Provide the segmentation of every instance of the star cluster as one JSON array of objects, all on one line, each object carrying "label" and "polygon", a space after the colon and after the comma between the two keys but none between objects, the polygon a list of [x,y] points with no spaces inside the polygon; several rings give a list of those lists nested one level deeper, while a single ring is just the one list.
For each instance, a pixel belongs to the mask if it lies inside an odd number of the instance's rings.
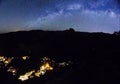
[{"label": "star cluster", "polygon": [[120,12],[119,8],[120,2],[119,0],[18,0],[0,0],[0,24],[0,31],[2,32],[6,32],[24,30],[38,29],[47,30],[64,30],[72,27],[77,31],[97,32],[104,32],[111,33],[115,31],[119,31],[120,25],[119,21],[120,17]]}]

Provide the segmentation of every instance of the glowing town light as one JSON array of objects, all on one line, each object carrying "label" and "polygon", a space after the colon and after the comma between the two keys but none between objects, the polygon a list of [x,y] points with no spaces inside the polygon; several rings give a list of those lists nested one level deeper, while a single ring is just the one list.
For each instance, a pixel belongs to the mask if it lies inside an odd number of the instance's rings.
[{"label": "glowing town light", "polygon": [[[29,72],[25,73],[27,74],[21,75],[20,75],[18,79],[22,81],[23,81],[36,77],[34,76],[39,77],[40,77],[40,76],[45,74],[47,71],[52,70],[53,70],[53,68],[50,64],[50,60],[51,62],[50,58],[44,57],[42,60],[43,65],[40,66],[39,70],[33,70]],[[23,59],[24,59],[24,57],[22,57]],[[25,60],[26,58],[25,56]]]},{"label": "glowing town light", "polygon": [[63,67],[68,66],[73,62],[69,61],[68,62],[64,62],[58,63],[58,65]]},{"label": "glowing town light", "polygon": [[51,64],[47,63],[42,66],[44,66],[46,70],[53,70],[53,68],[49,65]]},{"label": "glowing town light", "polygon": [[0,56],[0,62],[4,62],[6,59],[6,57],[4,56]]},{"label": "glowing town light", "polygon": [[36,72],[35,71],[35,76],[38,77],[40,77],[41,74],[39,70]]},{"label": "glowing town light", "polygon": [[11,61],[15,58],[13,57],[9,58],[11,57],[8,58],[4,56],[0,56],[0,62],[4,62],[2,63],[6,65],[4,66],[6,66],[11,63]]},{"label": "glowing town light", "polygon": [[7,65],[11,63],[11,62],[14,58],[13,56],[12,58],[8,58],[4,61],[5,65]]},{"label": "glowing town light", "polygon": [[50,60],[50,58],[46,57],[44,57],[43,60],[44,61]]},{"label": "glowing town light", "polygon": [[23,61],[24,60],[26,60],[30,57],[26,56],[22,56]]},{"label": "glowing town light", "polygon": [[31,78],[33,73],[36,71],[34,70],[31,71],[26,73],[27,74],[21,75],[18,79],[22,81],[23,81],[27,80]]},{"label": "glowing town light", "polygon": [[50,62],[52,60],[50,58],[46,57],[42,58],[42,62],[41,60],[42,63]]},{"label": "glowing town light", "polygon": [[60,63],[59,62],[59,66],[63,66],[70,65],[68,63],[64,62]]},{"label": "glowing town light", "polygon": [[[45,57],[43,57],[41,61],[41,65],[42,63],[41,67],[40,65],[38,69],[33,69],[30,71],[26,72],[26,73],[19,76],[18,79],[18,80],[25,81],[31,79],[35,77],[41,77],[41,76],[46,74],[47,71],[49,71],[53,70],[53,66],[56,67],[54,65],[58,64],[56,65],[60,67],[62,67],[60,66],[65,67],[71,64],[72,62],[71,61],[65,62],[56,63],[55,61],[50,59],[51,58]],[[18,75],[17,72],[19,68],[17,68],[17,69],[12,66],[8,67],[10,66],[7,65],[11,63],[13,59],[18,59],[18,56],[17,58],[15,57],[10,57],[0,56],[0,68],[2,68],[6,67],[7,68],[7,72],[12,73],[12,75]],[[30,58],[27,56],[23,56],[19,58],[21,59],[19,60],[23,59],[21,60],[26,60]]]},{"label": "glowing town light", "polygon": [[47,71],[52,70],[53,70],[53,66],[52,68],[49,63],[47,63],[43,64],[40,68],[40,70],[38,70],[35,74],[35,76],[40,77],[40,75],[44,75]]},{"label": "glowing town light", "polygon": [[14,67],[10,66],[12,67],[8,67],[10,68],[6,71],[11,73],[13,73],[11,74],[16,75],[17,71]]}]

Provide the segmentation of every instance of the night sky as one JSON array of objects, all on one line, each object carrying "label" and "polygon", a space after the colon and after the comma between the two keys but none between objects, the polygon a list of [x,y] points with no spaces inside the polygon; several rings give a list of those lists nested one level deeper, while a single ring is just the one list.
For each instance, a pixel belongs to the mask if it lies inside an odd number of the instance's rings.
[{"label": "night sky", "polygon": [[120,6],[120,0],[0,0],[0,32],[7,32],[23,30],[39,29],[48,30],[63,30],[71,28],[73,28],[77,31],[94,32],[101,32],[112,33],[115,31],[116,31],[120,30]]}]

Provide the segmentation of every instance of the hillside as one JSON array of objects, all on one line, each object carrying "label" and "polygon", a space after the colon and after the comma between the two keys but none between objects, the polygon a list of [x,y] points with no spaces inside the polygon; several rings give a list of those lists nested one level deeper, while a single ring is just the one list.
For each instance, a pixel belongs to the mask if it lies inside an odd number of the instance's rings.
[{"label": "hillside", "polygon": [[[34,30],[30,31],[26,31],[14,32],[4,34],[0,34],[0,55],[2,56],[11,57],[15,57],[17,58],[23,56],[28,56],[31,58],[25,64],[15,60],[12,64],[14,66],[22,66],[22,69],[18,70],[19,74],[17,76],[22,72],[23,73],[25,69],[26,71],[36,67],[42,57],[46,56],[52,59],[58,63],[59,62],[68,61],[72,63],[68,66],[64,68],[57,68],[53,69],[53,71],[48,73],[48,75],[46,75],[37,79],[35,78],[25,82],[27,84],[39,84],[36,82],[39,82],[43,84],[74,84],[72,83],[80,84],[84,84],[99,83],[99,81],[103,80],[109,82],[109,84],[112,84],[118,81],[120,77],[120,63],[119,59],[120,53],[120,36],[115,34],[97,33],[77,32],[71,30],[61,31],[49,31]],[[2,74],[0,77],[0,81],[4,81],[4,82],[4,84],[10,82],[14,84],[24,83],[17,80],[17,78],[9,74],[4,71],[11,65],[8,65],[7,68],[0,69],[0,74]],[[57,67],[57,63],[55,66],[53,63],[54,67]],[[7,81],[4,80],[9,80]]]}]

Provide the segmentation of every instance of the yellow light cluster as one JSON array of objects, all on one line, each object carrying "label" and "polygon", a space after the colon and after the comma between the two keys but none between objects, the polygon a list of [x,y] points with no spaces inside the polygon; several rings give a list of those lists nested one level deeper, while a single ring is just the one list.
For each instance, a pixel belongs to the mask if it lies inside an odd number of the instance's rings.
[{"label": "yellow light cluster", "polygon": [[15,58],[13,57],[9,58],[7,58],[4,62],[6,66],[11,63],[11,61]]},{"label": "yellow light cluster", "polygon": [[36,71],[35,70],[31,70],[33,71],[28,72],[23,75],[21,75],[18,79],[22,81],[29,80],[27,79],[31,78],[32,74]]},{"label": "yellow light cluster", "polygon": [[26,60],[30,58],[27,56],[22,56],[22,60]]},{"label": "yellow light cluster", "polygon": [[0,56],[0,62],[4,62],[6,59],[6,57],[2,56]]},{"label": "yellow light cluster", "polygon": [[[31,71],[27,72],[24,74],[20,75],[18,79],[22,81],[25,81],[32,78],[37,77],[42,77],[40,76],[45,75],[46,72],[49,71],[53,70],[53,67],[55,63],[55,61],[50,59],[51,58],[45,57],[43,57],[41,61],[41,65],[42,63],[41,67],[40,65],[38,69],[32,69]],[[10,57],[0,56],[0,66],[1,68],[4,64],[4,67],[7,67],[7,72],[13,73],[11,74],[14,75],[19,75],[17,74],[18,68],[16,69],[15,67],[7,65],[11,63],[13,59],[17,59],[14,57]],[[58,64],[56,65],[62,67],[60,66],[64,67],[67,66],[73,62],[69,61],[67,62],[56,63]],[[23,56],[19,58],[21,59],[19,60],[25,60],[25,61],[30,58],[27,56]]]},{"label": "yellow light cluster", "polygon": [[10,58],[9,56],[8,58],[4,56],[0,56],[0,62],[3,62],[5,65],[6,66],[11,63],[11,61],[15,58],[13,57]]},{"label": "yellow light cluster", "polygon": [[25,75],[20,75],[20,77],[18,79],[22,81],[24,81],[30,79],[34,77],[40,77],[40,76],[45,74],[47,71],[52,70],[53,70],[53,66],[52,68],[49,63],[47,63],[43,64],[41,67],[40,65],[40,69],[36,71],[34,70],[31,71],[24,74]]},{"label": "yellow light cluster", "polygon": [[10,68],[6,71],[11,73],[13,73],[11,74],[16,75],[17,71],[14,67],[10,66],[12,67],[8,67]]},{"label": "yellow light cluster", "polygon": [[53,66],[52,68],[49,63],[47,63],[43,64],[40,68],[40,70],[38,70],[35,74],[35,76],[40,77],[40,75],[43,75],[47,72],[45,71],[53,70]]}]

